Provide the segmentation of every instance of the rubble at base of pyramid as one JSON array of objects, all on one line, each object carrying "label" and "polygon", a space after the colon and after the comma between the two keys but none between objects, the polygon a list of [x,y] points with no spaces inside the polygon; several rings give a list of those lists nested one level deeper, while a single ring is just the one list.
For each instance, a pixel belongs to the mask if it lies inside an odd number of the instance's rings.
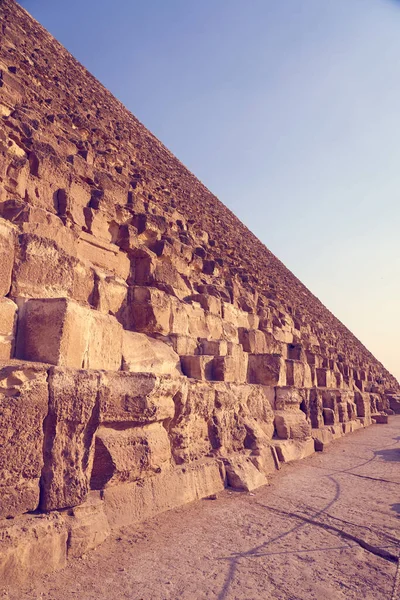
[{"label": "rubble at base of pyramid", "polygon": [[332,440],[400,411],[400,390],[397,381],[247,229],[41,27],[12,0],[0,1],[0,323],[0,582],[19,583],[34,575],[63,567],[68,557],[80,556],[103,541],[115,529],[197,499],[213,495],[228,486],[248,491],[267,483],[269,475],[286,462],[300,459],[322,449]]}]

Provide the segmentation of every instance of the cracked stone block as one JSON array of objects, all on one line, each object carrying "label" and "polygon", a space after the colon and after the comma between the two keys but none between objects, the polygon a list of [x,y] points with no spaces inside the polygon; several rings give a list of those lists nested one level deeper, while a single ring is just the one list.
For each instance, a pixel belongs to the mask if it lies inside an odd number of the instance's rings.
[{"label": "cracked stone block", "polygon": [[84,502],[88,494],[94,447],[94,436],[99,424],[100,415],[99,376],[98,372],[51,367],[49,377],[49,411],[44,424],[44,466],[42,470],[40,508],[45,511],[56,510],[76,506]]},{"label": "cracked stone block", "polygon": [[0,517],[13,517],[22,513],[35,510],[39,503],[39,483],[43,461],[43,424],[48,408],[47,367],[31,363],[18,363],[14,361],[12,365],[0,366]]}]

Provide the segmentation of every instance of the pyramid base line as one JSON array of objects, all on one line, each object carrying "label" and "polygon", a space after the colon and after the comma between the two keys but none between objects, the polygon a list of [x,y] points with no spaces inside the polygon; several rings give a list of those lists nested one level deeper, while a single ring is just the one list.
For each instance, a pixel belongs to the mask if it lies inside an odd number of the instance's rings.
[{"label": "pyramid base line", "polygon": [[0,436],[9,440],[0,446],[9,449],[1,455],[4,475],[0,487],[0,579],[4,585],[20,586],[35,576],[63,568],[70,558],[80,557],[103,542],[113,531],[145,520],[163,512],[218,493],[227,487],[248,492],[268,483],[268,476],[277,471],[283,463],[301,459],[323,449],[333,440],[371,424],[387,422],[389,409],[373,413],[370,394],[338,389],[304,388],[198,380],[180,375],[96,370],[51,366],[43,363],[11,360],[0,366],[0,391],[2,402]]}]

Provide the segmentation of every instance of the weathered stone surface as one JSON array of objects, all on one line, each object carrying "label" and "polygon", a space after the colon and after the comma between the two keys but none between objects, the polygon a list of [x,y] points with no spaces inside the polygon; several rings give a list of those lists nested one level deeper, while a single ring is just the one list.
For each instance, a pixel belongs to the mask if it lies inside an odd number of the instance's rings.
[{"label": "weathered stone surface", "polygon": [[311,437],[305,440],[273,440],[272,443],[276,450],[279,460],[284,463],[302,459],[314,453],[314,439]]},{"label": "weathered stone surface", "polygon": [[270,386],[281,386],[286,384],[286,374],[285,363],[280,355],[258,354],[255,355],[249,354],[248,359],[248,379],[249,383],[255,383]]},{"label": "weathered stone surface", "polygon": [[298,439],[303,440],[310,437],[311,433],[311,428],[309,424],[306,420],[305,414],[301,410],[291,411],[275,411],[275,426],[278,437],[282,439]]},{"label": "weathered stone surface", "polygon": [[123,337],[122,358],[123,362],[122,367],[124,371],[135,372],[147,372],[159,375],[173,375],[177,376],[182,375],[179,356],[172,348],[165,343],[157,339],[151,338],[144,334],[127,331],[123,331]]},{"label": "weathered stone surface", "polygon": [[7,298],[0,298],[0,360],[12,359],[14,351],[17,314],[18,307],[14,302]]},{"label": "weathered stone surface", "polygon": [[0,365],[0,517],[13,517],[22,513],[35,510],[39,502],[39,483],[43,461],[43,423],[47,413],[48,405],[47,371],[45,366],[31,363],[23,363],[19,364],[15,361],[11,366]]},{"label": "weathered stone surface", "polygon": [[219,463],[214,460],[204,460],[204,461],[166,471],[158,476],[149,478],[139,482],[128,483],[123,485],[106,488],[104,492],[105,511],[109,522],[112,529],[139,522],[149,518],[159,513],[214,494],[223,490],[224,486]]},{"label": "weathered stone surface", "polygon": [[241,352],[238,357],[230,355],[230,356],[215,357],[213,363],[213,379],[220,381],[242,383],[246,382],[248,366],[248,354]]},{"label": "weathered stone surface", "polygon": [[181,361],[182,371],[184,375],[191,378],[201,380],[214,380],[214,356],[197,355],[195,356],[182,356]]},{"label": "weathered stone surface", "polygon": [[100,419],[102,423],[115,423],[144,424],[173,418],[175,413],[174,397],[178,394],[179,396],[184,392],[186,385],[184,378],[179,379],[174,377],[162,376],[147,373],[103,372],[100,375]]},{"label": "weathered stone surface", "polygon": [[51,367],[49,378],[49,410],[44,426],[45,437],[44,442],[44,465],[42,473],[40,508],[47,511],[76,506],[85,500],[89,489],[89,481],[93,458],[94,442],[94,435],[99,424],[100,411],[99,384],[99,374],[95,372]]},{"label": "weathered stone surface", "polygon": [[34,576],[43,575],[66,567],[68,529],[59,514],[48,515],[24,516],[20,520],[0,521],[0,580],[3,586],[13,585],[17,587],[30,581]]},{"label": "weathered stone surface", "polygon": [[225,460],[225,466],[228,485],[233,488],[249,492],[259,487],[268,483],[267,479],[264,474],[259,471],[248,456],[237,456]]},{"label": "weathered stone surface", "polygon": [[104,503],[99,497],[97,492],[91,492],[84,504],[75,507],[66,515],[64,512],[65,523],[68,533],[68,537],[67,554],[68,558],[77,558],[82,556],[102,543],[109,535],[111,531],[105,511]]},{"label": "weathered stone surface", "polygon": [[56,299],[30,299],[23,304],[17,344],[17,357],[25,359],[49,363],[55,365],[82,368],[117,370],[121,367],[122,355],[122,327],[114,317],[84,308],[72,301],[66,299],[58,298]]},{"label": "weathered stone surface", "polygon": [[154,423],[141,427],[133,427],[121,430],[108,427],[101,427],[96,434],[94,459],[91,480],[91,489],[102,489],[108,486],[137,480],[160,472],[170,466],[171,452],[169,439],[166,430],[161,423]]},{"label": "weathered stone surface", "polygon": [[10,290],[11,284],[11,275],[14,263],[15,229],[12,224],[0,217],[0,297],[7,295]]},{"label": "weathered stone surface", "polygon": [[156,333],[167,336],[170,332],[171,302],[168,295],[164,292],[153,288],[135,287],[130,290],[129,297],[130,317],[131,329],[145,333]]}]

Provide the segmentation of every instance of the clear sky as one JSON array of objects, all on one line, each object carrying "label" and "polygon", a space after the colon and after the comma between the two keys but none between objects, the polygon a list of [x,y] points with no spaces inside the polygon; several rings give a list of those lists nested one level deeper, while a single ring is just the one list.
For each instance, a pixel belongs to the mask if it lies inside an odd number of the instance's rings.
[{"label": "clear sky", "polygon": [[115,0],[24,0],[20,3],[36,18],[142,121],[155,135],[227,205],[392,372],[400,377],[400,1],[390,0]]}]

